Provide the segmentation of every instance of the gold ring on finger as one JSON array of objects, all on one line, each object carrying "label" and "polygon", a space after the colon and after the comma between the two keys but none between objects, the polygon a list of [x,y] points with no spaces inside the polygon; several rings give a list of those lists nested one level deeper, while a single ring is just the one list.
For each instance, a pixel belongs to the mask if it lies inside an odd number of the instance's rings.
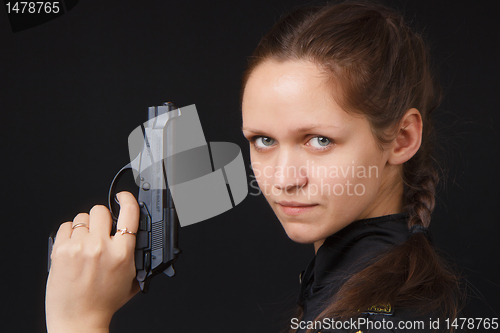
[{"label": "gold ring on finger", "polygon": [[87,224],[83,223],[78,223],[74,225],[73,224],[72,229],[75,229],[79,227],[84,227],[88,229],[89,228]]},{"label": "gold ring on finger", "polygon": [[126,226],[124,229],[117,228],[116,230],[121,233],[121,235],[127,234],[136,235],[136,233],[134,232],[130,232],[132,231],[127,230]]}]

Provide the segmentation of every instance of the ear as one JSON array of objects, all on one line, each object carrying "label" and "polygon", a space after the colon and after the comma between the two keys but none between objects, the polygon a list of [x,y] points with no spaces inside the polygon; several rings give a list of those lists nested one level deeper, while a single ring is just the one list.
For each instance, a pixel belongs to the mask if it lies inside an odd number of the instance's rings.
[{"label": "ear", "polygon": [[414,156],[420,147],[422,139],[422,130],[423,126],[420,112],[416,108],[411,108],[404,115],[399,125],[397,136],[391,144],[388,161],[389,164],[396,165],[402,164]]}]

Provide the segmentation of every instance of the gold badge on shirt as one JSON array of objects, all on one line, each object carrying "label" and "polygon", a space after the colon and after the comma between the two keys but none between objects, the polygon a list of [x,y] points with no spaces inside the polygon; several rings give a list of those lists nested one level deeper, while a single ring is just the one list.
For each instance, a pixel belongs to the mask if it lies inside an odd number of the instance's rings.
[{"label": "gold badge on shirt", "polygon": [[394,308],[393,310],[392,306],[388,303],[384,304],[380,304],[374,305],[370,307],[365,311],[363,313],[371,314],[375,314],[392,315],[394,312]]}]

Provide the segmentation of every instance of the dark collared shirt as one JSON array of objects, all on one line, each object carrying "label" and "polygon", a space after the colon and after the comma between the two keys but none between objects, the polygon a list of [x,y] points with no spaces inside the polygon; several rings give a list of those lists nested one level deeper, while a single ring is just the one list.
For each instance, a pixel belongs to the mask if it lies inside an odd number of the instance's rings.
[{"label": "dark collared shirt", "polygon": [[[323,245],[318,249],[317,253],[301,276],[301,289],[298,302],[303,307],[304,311],[300,324],[305,329],[299,329],[297,333],[303,333],[307,331],[307,325],[314,321],[321,311],[326,307],[342,285],[354,274],[365,268],[379,256],[393,247],[405,242],[410,236],[407,213],[396,214],[355,221],[343,229],[326,239]],[[316,332],[354,332],[358,333],[375,332],[432,332],[429,328],[431,322],[435,322],[436,318],[429,315],[417,317],[409,309],[395,309],[388,305],[374,305],[372,311],[367,311],[360,317],[371,322],[361,326],[353,325],[353,322],[343,323],[343,329],[333,330],[327,325],[341,325],[330,320],[320,325],[314,326]],[[444,324],[441,319],[440,326],[442,331]],[[425,328],[420,327],[423,323]],[[406,327],[401,329],[401,325]]]}]

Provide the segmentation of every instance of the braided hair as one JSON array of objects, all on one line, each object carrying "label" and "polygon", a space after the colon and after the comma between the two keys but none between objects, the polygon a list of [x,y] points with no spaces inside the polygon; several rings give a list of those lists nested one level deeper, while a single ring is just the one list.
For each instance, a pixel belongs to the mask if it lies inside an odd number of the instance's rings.
[{"label": "braided hair", "polygon": [[360,309],[366,309],[375,304],[389,303],[396,307],[412,308],[417,312],[436,311],[449,318],[455,318],[459,309],[458,297],[459,293],[457,277],[437,254],[426,234],[435,204],[435,192],[439,176],[432,153],[433,128],[430,114],[440,105],[442,92],[431,72],[428,49],[421,36],[410,29],[399,14],[381,5],[363,1],[350,1],[344,3],[302,8],[283,17],[263,38],[250,58],[242,82],[242,94],[249,76],[256,67],[265,61],[310,60],[326,73],[336,101],[346,112],[362,114],[367,118],[381,148],[395,139],[400,130],[400,122],[406,111],[412,108],[418,109],[422,117],[423,129],[421,146],[415,155],[403,165],[401,179],[403,183],[403,206],[408,215],[408,225],[411,235],[406,242],[393,248],[369,266],[350,277],[320,314],[318,319],[330,317],[344,319],[358,315]]}]

